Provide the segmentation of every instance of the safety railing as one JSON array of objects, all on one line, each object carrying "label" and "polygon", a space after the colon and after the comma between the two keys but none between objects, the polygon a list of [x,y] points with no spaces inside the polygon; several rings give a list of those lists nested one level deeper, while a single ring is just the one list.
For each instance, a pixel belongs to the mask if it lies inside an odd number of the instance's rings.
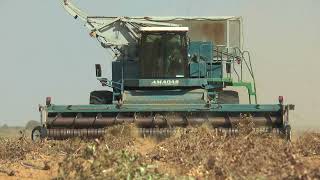
[{"label": "safety railing", "polygon": [[[249,101],[251,104],[251,96],[254,96],[255,103],[257,103],[256,89],[256,85],[255,78],[252,65],[251,58],[249,51],[243,51],[239,48],[235,48],[229,49],[223,46],[216,46],[216,47],[213,52],[214,52],[213,59],[211,63],[215,63],[219,62],[223,64],[227,67],[226,74],[227,78],[232,79],[233,75],[237,76],[236,77],[236,81],[234,81],[233,85],[238,86],[245,86],[248,90],[249,97]],[[247,81],[246,76],[247,73],[249,73],[251,80]],[[209,76],[208,76],[208,78],[213,78]],[[220,69],[223,71],[223,68]]]}]

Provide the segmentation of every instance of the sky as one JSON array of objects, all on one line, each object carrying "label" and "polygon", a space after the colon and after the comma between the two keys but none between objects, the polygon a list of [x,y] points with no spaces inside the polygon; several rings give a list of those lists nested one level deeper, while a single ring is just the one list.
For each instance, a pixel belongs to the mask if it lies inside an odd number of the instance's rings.
[{"label": "sky", "polygon": [[[251,52],[255,75],[257,82],[257,89],[260,103],[277,103],[278,95],[283,95],[286,102],[296,105],[296,110],[290,115],[295,128],[311,128],[320,127],[320,123],[317,113],[320,108],[320,82],[319,78],[320,58],[320,20],[320,0],[270,0],[266,1],[244,0],[226,0],[222,1],[212,0],[193,1],[189,0],[161,0],[156,1],[146,0],[129,1],[121,0],[114,1],[96,0],[76,0],[76,4],[90,15],[121,16],[225,16],[233,15],[242,16],[244,20],[244,47]],[[44,104],[45,96],[51,96],[54,104],[88,104],[90,91],[101,88],[95,77],[94,64],[100,63],[106,67],[110,67],[110,55],[95,40],[89,37],[88,32],[81,21],[76,21],[61,7],[61,0],[0,0],[0,18],[1,22],[0,35],[0,124],[17,125],[25,125],[28,120],[39,120],[38,104]],[[105,74],[110,76],[110,69],[106,68]]]}]

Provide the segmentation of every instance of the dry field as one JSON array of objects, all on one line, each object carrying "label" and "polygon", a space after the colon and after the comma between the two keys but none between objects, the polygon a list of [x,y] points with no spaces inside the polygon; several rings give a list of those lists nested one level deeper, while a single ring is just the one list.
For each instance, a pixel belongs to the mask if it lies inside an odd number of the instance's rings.
[{"label": "dry field", "polygon": [[249,130],[241,131],[241,135],[234,137],[227,137],[223,135],[219,135],[205,127],[193,128],[182,131],[178,131],[172,136],[166,139],[144,138],[138,135],[136,129],[128,124],[108,129],[109,133],[100,139],[90,140],[83,140],[77,139],[61,141],[47,141],[39,143],[33,143],[22,134],[17,137],[0,137],[0,179],[130,179],[320,179],[320,133],[305,133],[290,143],[285,141],[277,136],[268,134],[258,134]]}]

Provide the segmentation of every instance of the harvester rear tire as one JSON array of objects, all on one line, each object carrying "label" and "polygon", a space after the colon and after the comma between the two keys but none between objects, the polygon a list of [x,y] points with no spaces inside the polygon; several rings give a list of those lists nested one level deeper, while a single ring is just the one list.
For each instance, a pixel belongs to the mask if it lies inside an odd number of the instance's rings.
[{"label": "harvester rear tire", "polygon": [[239,104],[239,96],[238,92],[229,90],[227,90],[220,92],[218,95],[218,103],[221,104]]}]

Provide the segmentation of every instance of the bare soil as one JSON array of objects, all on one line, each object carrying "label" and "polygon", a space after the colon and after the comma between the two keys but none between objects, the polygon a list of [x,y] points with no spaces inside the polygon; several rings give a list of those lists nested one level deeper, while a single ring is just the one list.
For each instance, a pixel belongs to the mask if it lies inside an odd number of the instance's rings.
[{"label": "bare soil", "polygon": [[239,135],[230,137],[213,131],[206,127],[190,128],[179,130],[169,138],[159,140],[155,138],[142,137],[137,134],[136,128],[130,125],[122,125],[111,128],[103,138],[92,140],[75,139],[62,141],[46,141],[39,143],[33,143],[26,136],[14,137],[0,137],[0,179],[150,179],[272,179],[320,179],[320,133],[305,133],[295,139],[290,143],[277,135],[254,132],[247,128],[243,128]]}]

